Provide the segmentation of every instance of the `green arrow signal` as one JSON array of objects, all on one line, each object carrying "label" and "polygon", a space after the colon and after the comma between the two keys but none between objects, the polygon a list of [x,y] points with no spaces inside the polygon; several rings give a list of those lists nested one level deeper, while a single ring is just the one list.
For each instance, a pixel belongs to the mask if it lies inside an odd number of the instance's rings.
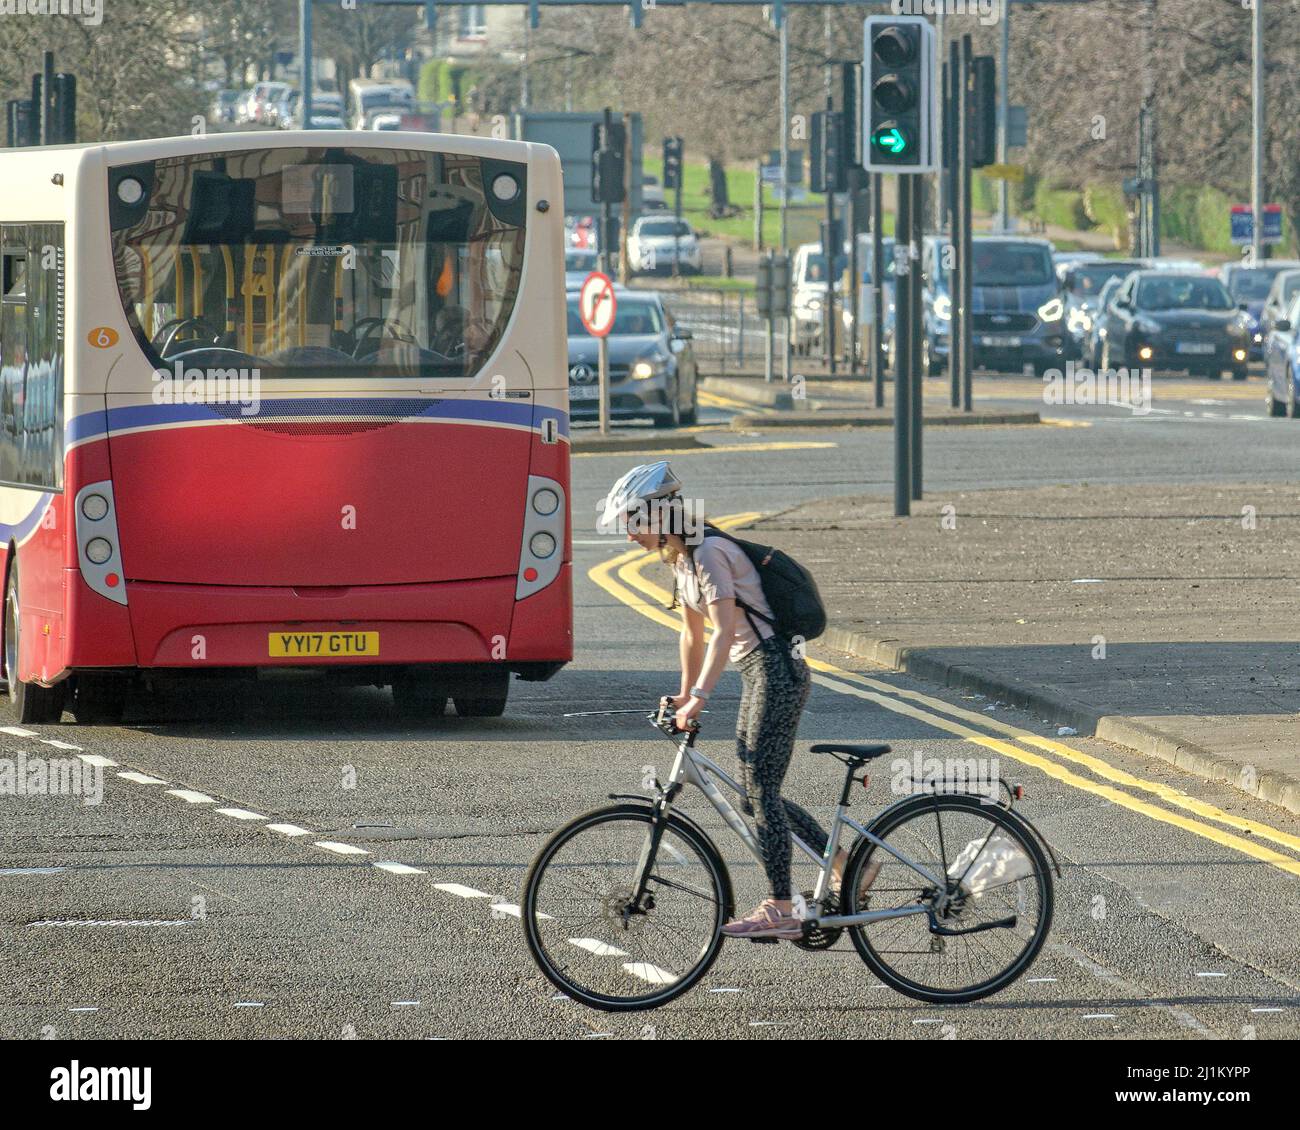
[{"label": "green arrow signal", "polygon": [[873,140],[877,147],[892,155],[898,155],[904,152],[908,146],[907,140],[903,133],[896,127],[888,127],[877,130]]}]

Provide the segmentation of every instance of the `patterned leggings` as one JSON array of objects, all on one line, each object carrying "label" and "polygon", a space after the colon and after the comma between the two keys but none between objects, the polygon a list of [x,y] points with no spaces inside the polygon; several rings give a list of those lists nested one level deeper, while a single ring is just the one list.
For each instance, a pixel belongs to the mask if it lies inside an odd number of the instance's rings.
[{"label": "patterned leggings", "polygon": [[747,801],[744,809],[755,818],[765,869],[775,899],[784,900],[791,898],[791,827],[814,849],[824,851],[828,835],[805,809],[781,797],[780,790],[791,759],[797,726],[810,689],[810,675],[804,659],[789,654],[787,642],[772,636],[740,659],[737,664],[743,685],[737,725],[737,750]]}]

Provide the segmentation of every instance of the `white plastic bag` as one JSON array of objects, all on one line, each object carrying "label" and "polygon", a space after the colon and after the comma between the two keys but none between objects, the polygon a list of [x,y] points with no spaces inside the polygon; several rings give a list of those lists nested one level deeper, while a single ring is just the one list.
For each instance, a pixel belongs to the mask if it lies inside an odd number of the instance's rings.
[{"label": "white plastic bag", "polygon": [[994,831],[991,836],[974,839],[965,846],[947,870],[949,878],[960,879],[963,891],[975,898],[980,898],[986,889],[1028,878],[1033,872],[1032,861],[1021,845],[1001,831]]}]

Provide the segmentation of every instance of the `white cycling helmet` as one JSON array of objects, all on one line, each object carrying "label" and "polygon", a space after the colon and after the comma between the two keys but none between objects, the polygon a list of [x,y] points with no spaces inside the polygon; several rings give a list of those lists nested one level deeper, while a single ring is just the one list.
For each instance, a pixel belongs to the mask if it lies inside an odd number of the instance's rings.
[{"label": "white cycling helmet", "polygon": [[667,497],[679,493],[682,485],[667,461],[660,461],[635,467],[622,476],[613,486],[605,500],[600,525],[606,528],[611,528],[624,521],[630,512],[649,500]]}]

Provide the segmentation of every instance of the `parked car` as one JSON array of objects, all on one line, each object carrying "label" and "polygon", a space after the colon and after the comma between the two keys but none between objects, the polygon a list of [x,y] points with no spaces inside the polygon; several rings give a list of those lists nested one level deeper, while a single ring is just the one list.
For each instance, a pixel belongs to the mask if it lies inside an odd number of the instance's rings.
[{"label": "parked car", "polygon": [[675,259],[679,263],[682,273],[698,274],[702,269],[702,251],[696,234],[687,221],[660,215],[638,217],[630,231],[627,244],[630,270],[634,273],[671,273]]},{"label": "parked car", "polygon": [[1260,323],[1263,307],[1275,278],[1284,270],[1300,268],[1300,260],[1270,260],[1253,266],[1236,263],[1228,264],[1220,268],[1218,277],[1227,289],[1234,302],[1242,306],[1248,312],[1251,335],[1250,359],[1261,359],[1263,351],[1264,333]]},{"label": "parked car", "polygon": [[972,359],[974,367],[1018,372],[1030,365],[1039,374],[1078,357],[1078,346],[1066,328],[1065,304],[1052,261],[1052,244],[1046,240],[1012,236],[979,236],[972,240]]},{"label": "parked car", "polygon": [[[675,321],[658,292],[615,287],[617,306],[612,330],[607,337],[609,357],[610,418],[652,418],[655,427],[664,428],[695,424],[698,413],[698,368],[693,354],[691,331]],[[570,416],[575,420],[599,418],[598,339],[588,334],[581,321],[578,290],[567,291]]]},{"label": "parked car", "polygon": [[1100,368],[1109,369],[1125,366],[1217,376],[1228,370],[1236,381],[1246,379],[1250,333],[1245,311],[1238,308],[1222,283],[1213,276],[1144,269],[1129,274],[1102,316]]},{"label": "parked car", "polygon": [[1285,316],[1284,312],[1289,309],[1292,300],[1300,291],[1300,268],[1283,270],[1276,275],[1262,309],[1259,320],[1260,328],[1266,343],[1268,336],[1278,318]]},{"label": "parked car", "polygon": [[1267,388],[1266,403],[1271,416],[1287,415],[1294,419],[1300,417],[1300,389],[1296,388],[1300,376],[1300,293],[1296,293],[1280,318],[1275,319],[1264,349],[1265,375]]}]

